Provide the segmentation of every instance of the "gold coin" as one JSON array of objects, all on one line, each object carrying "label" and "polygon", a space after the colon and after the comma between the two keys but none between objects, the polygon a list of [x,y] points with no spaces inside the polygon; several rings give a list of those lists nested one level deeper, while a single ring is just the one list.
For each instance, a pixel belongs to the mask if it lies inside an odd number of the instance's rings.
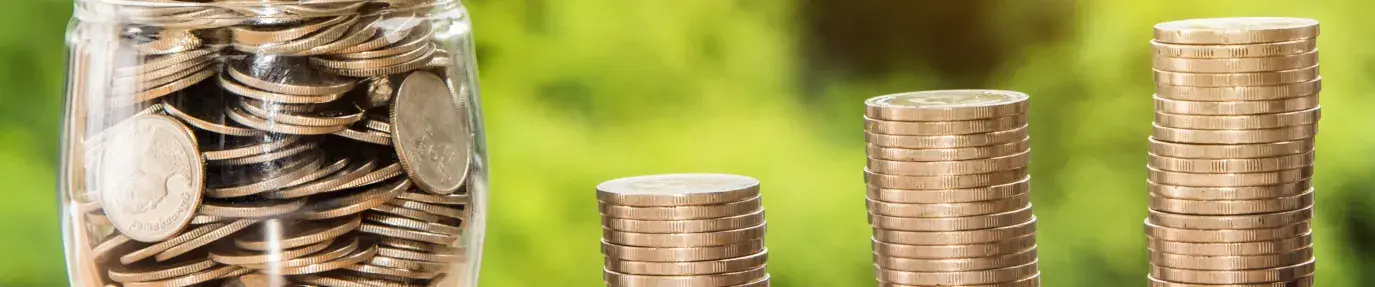
[{"label": "gold coin", "polygon": [[1012,254],[975,258],[943,259],[917,259],[889,257],[875,254],[875,264],[885,270],[919,272],[947,272],[976,271],[1007,268],[1031,263],[1037,261],[1037,253],[1035,249],[1031,249]]},{"label": "gold coin", "polygon": [[955,231],[918,232],[906,231],[898,231],[879,229],[873,230],[873,239],[884,243],[910,245],[965,245],[998,242],[1034,234],[1036,221],[1034,215],[1031,220],[1015,225],[977,230]]},{"label": "gold coin", "polygon": [[602,241],[601,246],[602,253],[609,259],[633,261],[664,262],[682,262],[718,260],[728,258],[736,258],[758,253],[764,251],[764,244],[761,238],[732,244],[698,247],[646,247],[624,246]]},{"label": "gold coin", "polygon": [[867,169],[877,173],[896,175],[929,176],[963,175],[985,173],[1023,168],[1029,164],[1030,156],[1029,151],[1013,155],[994,158],[956,161],[915,162],[901,161],[893,161],[878,159],[867,159]]},{"label": "gold coin", "polygon": [[[1041,286],[1040,274],[1039,271],[1036,275],[1010,282],[1006,282],[991,284],[969,285],[941,285],[941,287],[1037,287]],[[924,287],[929,285],[906,285],[880,281],[877,287]]]},{"label": "gold coin", "polygon": [[1167,43],[1186,44],[1240,44],[1280,42],[1304,39],[1315,38],[1319,35],[1319,22],[1312,19],[1272,17],[1237,17],[1235,18],[1219,18],[1193,19],[1160,23],[1154,26],[1154,35],[1156,41]]},{"label": "gold coin", "polygon": [[1203,115],[1226,116],[1251,115],[1285,113],[1314,109],[1319,106],[1319,96],[1315,94],[1308,96],[1273,100],[1251,101],[1185,101],[1154,97],[1155,109],[1158,113],[1186,115]]},{"label": "gold coin", "polygon": [[622,206],[603,203],[598,204],[599,210],[604,217],[643,220],[683,220],[704,219],[728,217],[746,214],[762,209],[762,201],[760,197],[755,197],[746,200],[724,204],[668,207],[642,207]]},{"label": "gold coin", "polygon": [[1205,284],[1234,284],[1257,283],[1291,281],[1312,275],[1315,269],[1315,259],[1311,259],[1306,262],[1294,265],[1273,268],[1244,270],[1222,271],[1181,269],[1157,266],[1151,266],[1151,275],[1161,280],[1175,282]]},{"label": "gold coin", "polygon": [[605,260],[605,269],[611,271],[624,274],[645,275],[679,276],[692,275],[703,275],[742,272],[764,266],[768,258],[768,252],[765,250],[761,252],[741,257],[707,261],[683,262],[656,262],[626,261],[609,258]]},{"label": "gold coin", "polygon": [[146,262],[127,265],[113,264],[107,266],[107,274],[111,280],[122,283],[154,281],[189,275],[198,272],[214,267],[218,264],[203,257],[197,257],[187,256],[164,262]]},{"label": "gold coin", "polygon": [[1025,177],[1015,182],[998,185],[965,189],[922,190],[889,189],[876,187],[872,185],[867,185],[867,198],[885,202],[919,204],[965,203],[996,200],[1014,197],[1028,193],[1030,188],[1030,177]]},{"label": "gold coin", "polygon": [[929,217],[925,218],[909,217],[895,217],[871,214],[868,216],[871,226],[878,229],[902,231],[954,231],[975,230],[1008,226],[1029,221],[1032,217],[1032,208],[1029,204],[1022,208],[1012,211],[986,215],[959,217]]},{"label": "gold coin", "polygon": [[239,273],[248,270],[241,267],[235,266],[222,266],[182,276],[159,281],[139,282],[127,282],[122,286],[133,287],[163,287],[190,286],[228,276],[238,276],[230,274],[236,274],[243,275]]},{"label": "gold coin", "polygon": [[1159,211],[1152,208],[1148,218],[1152,223],[1165,227],[1188,229],[1245,229],[1274,228],[1310,220],[1312,219],[1312,205],[1310,204],[1299,209],[1273,213],[1250,215],[1230,215],[1222,216],[1178,214]]},{"label": "gold coin", "polygon": [[1195,144],[1167,142],[1150,137],[1150,154],[1167,157],[1195,159],[1238,159],[1278,157],[1306,153],[1314,150],[1314,139],[1307,139],[1268,143],[1219,145],[1215,144]]},{"label": "gold coin", "polygon": [[977,134],[932,136],[890,135],[865,132],[865,139],[869,144],[880,147],[922,149],[928,148],[935,149],[943,149],[988,146],[1014,142],[1027,138],[1027,126],[1023,126],[1016,129]]},{"label": "gold coin", "polygon": [[766,232],[766,223],[751,227],[725,231],[702,233],[639,233],[621,232],[603,228],[603,240],[611,244],[645,247],[696,247],[724,245],[759,239],[763,239]]},{"label": "gold coin", "polygon": [[909,245],[885,243],[873,238],[871,245],[875,254],[891,258],[942,259],[977,258],[1013,254],[1033,249],[1037,246],[1034,234],[1025,236],[987,243],[960,245]]},{"label": "gold coin", "polygon": [[[361,218],[357,216],[315,221],[297,221],[284,224],[278,219],[272,219],[263,224],[268,226],[257,232],[250,233],[234,238],[234,245],[239,248],[255,251],[269,251],[275,249],[281,249],[302,247],[328,241],[358,229],[361,223]],[[271,234],[271,230],[283,230],[277,234]]]},{"label": "gold coin", "polygon": [[1300,236],[1274,240],[1230,243],[1199,243],[1168,241],[1154,238],[1148,238],[1148,248],[1155,251],[1176,254],[1208,256],[1236,256],[1278,254],[1288,252],[1313,245],[1311,231]]},{"label": "gold coin", "polygon": [[1228,45],[1187,45],[1163,43],[1152,39],[1151,43],[1155,57],[1197,58],[1204,59],[1251,58],[1268,57],[1299,54],[1317,50],[1316,38],[1303,39],[1283,42]]},{"label": "gold coin", "polygon": [[1315,156],[1313,150],[1306,153],[1276,157],[1260,158],[1228,159],[1194,159],[1157,156],[1153,154],[1149,155],[1148,166],[1156,169],[1170,171],[1196,173],[1245,173],[1274,171],[1306,167],[1314,165]]},{"label": "gold coin", "polygon": [[754,282],[768,277],[765,265],[760,267],[739,272],[704,275],[674,276],[642,275],[632,275],[604,269],[604,281],[611,286],[640,286],[673,287],[716,286],[732,286]]},{"label": "gold coin", "polygon": [[876,276],[879,281],[891,283],[911,285],[925,285],[948,286],[991,284],[1017,281],[1038,274],[1038,263],[1034,260],[1029,263],[1017,266],[998,269],[974,271],[939,272],[914,272],[887,270],[876,266]]},{"label": "gold coin", "polygon": [[1171,254],[1159,252],[1150,252],[1150,263],[1156,266],[1195,270],[1212,270],[1225,271],[1270,268],[1300,264],[1313,258],[1312,246],[1308,246],[1300,249],[1279,254],[1236,256],[1204,256]]},{"label": "gold coin", "polygon": [[1296,210],[1313,205],[1313,190],[1309,191],[1299,195],[1269,199],[1235,200],[1192,200],[1163,198],[1152,194],[1150,204],[1150,209],[1166,212],[1182,214],[1207,215],[1242,215],[1280,212]]},{"label": "gold coin", "polygon": [[1291,196],[1306,192],[1312,188],[1311,180],[1305,179],[1298,181],[1273,185],[1228,187],[1199,187],[1163,185],[1148,181],[1148,189],[1150,193],[1170,198],[1201,200],[1234,200],[1257,199]]},{"label": "gold coin", "polygon": [[994,200],[974,202],[921,204],[899,203],[893,203],[867,199],[867,210],[872,214],[897,217],[957,217],[986,215],[1017,210],[1030,204],[1029,197],[1026,193],[1011,197]]},{"label": "gold coin", "polygon": [[1308,276],[1289,281],[1279,282],[1254,283],[1232,284],[1199,284],[1179,283],[1163,281],[1147,276],[1149,281],[1149,287],[1310,287],[1314,286],[1314,280],[1312,276]]},{"label": "gold coin", "polygon": [[1309,222],[1305,222],[1274,228],[1252,229],[1225,230],[1184,229],[1163,227],[1148,221],[1145,224],[1145,230],[1148,237],[1169,241],[1199,243],[1227,243],[1269,241],[1300,236],[1311,231]]},{"label": "gold coin", "polygon": [[866,117],[874,119],[896,121],[953,121],[983,119],[1005,117],[1022,114],[1027,111],[1028,99],[1027,94],[1011,91],[987,90],[936,90],[895,94],[876,97],[866,100]]},{"label": "gold coin", "polygon": [[628,206],[653,206],[666,207],[690,205],[711,205],[731,203],[757,197],[759,193],[759,180],[745,176],[722,174],[665,174],[622,178],[603,182],[596,187],[598,201],[610,204]]},{"label": "gold coin", "polygon": [[996,118],[961,121],[934,121],[926,122],[892,121],[873,119],[865,117],[865,131],[877,134],[904,135],[955,135],[984,133],[1014,129],[1026,125],[1027,120],[1025,115]]},{"label": "gold coin", "polygon": [[1277,71],[1295,69],[1318,65],[1318,51],[1314,50],[1299,54],[1246,58],[1225,58],[1209,59],[1162,57],[1153,57],[1153,67],[1158,70],[1180,72],[1213,73],[1259,72],[1270,71]]},{"label": "gold coin", "polygon": [[1167,127],[1191,129],[1216,129],[1221,130],[1234,129],[1262,129],[1316,124],[1321,116],[1319,106],[1305,110],[1275,114],[1232,116],[1214,116],[1182,115],[1157,112],[1155,116],[1155,122],[1159,125]]},{"label": "gold coin", "polygon": [[1030,150],[1029,137],[1013,142],[986,146],[940,149],[915,149],[882,147],[870,144],[866,144],[867,158],[900,161],[914,161],[918,162],[941,161],[954,161],[991,158],[1013,155]]},{"label": "gold coin", "polygon": [[1282,99],[1316,95],[1322,90],[1321,77],[1312,80],[1296,83],[1262,86],[1201,87],[1156,83],[1156,97],[1179,100],[1198,101],[1258,101]]},{"label": "gold coin", "polygon": [[340,77],[312,68],[307,60],[301,57],[293,57],[264,55],[262,56],[250,56],[229,60],[225,74],[239,83],[254,88],[266,91],[291,95],[309,96],[327,94],[343,94],[353,89],[359,81],[354,79]]},{"label": "gold coin", "polygon": [[865,170],[865,177],[866,183],[873,187],[889,189],[924,189],[928,190],[937,189],[961,189],[992,186],[1012,183],[1028,177],[1026,167],[1018,169],[979,174],[948,176],[908,176],[880,174]]},{"label": "gold coin", "polygon": [[1313,166],[1300,168],[1267,172],[1206,174],[1172,172],[1149,168],[1148,181],[1164,185],[1178,185],[1196,187],[1228,187],[1272,185],[1295,182],[1306,179],[1311,178],[1313,174]]},{"label": "gold coin", "polygon": [[1320,69],[1316,66],[1280,71],[1241,73],[1189,73],[1154,70],[1154,80],[1159,84],[1200,87],[1256,86],[1263,86],[1289,84],[1305,82],[1318,79]]},{"label": "gold coin", "polygon": [[642,220],[615,218],[603,216],[602,223],[605,228],[618,231],[640,233],[693,233],[723,231],[744,228],[765,223],[764,210],[760,209],[751,213],[742,215],[718,218],[691,220]]}]

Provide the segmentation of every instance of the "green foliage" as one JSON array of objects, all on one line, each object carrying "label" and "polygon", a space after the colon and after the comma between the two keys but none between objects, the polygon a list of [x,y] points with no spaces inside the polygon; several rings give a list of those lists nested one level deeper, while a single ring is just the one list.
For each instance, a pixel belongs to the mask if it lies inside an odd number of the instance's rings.
[{"label": "green foliage", "polygon": [[[861,116],[863,99],[888,92],[948,87],[931,69],[911,69],[873,77],[807,71],[801,1],[725,0],[675,1],[487,1],[470,2],[477,42],[491,162],[492,193],[482,281],[485,286],[600,286],[601,257],[597,250],[600,230],[592,186],[613,177],[672,172],[721,172],[748,175],[762,179],[770,224],[770,270],[778,286],[873,286],[863,201]],[[1363,109],[1375,105],[1367,75],[1373,54],[1363,47],[1375,19],[1364,14],[1375,2],[1354,0],[1294,1],[1046,1],[989,1],[989,32],[1008,43],[1028,43],[1011,52],[982,86],[1023,91],[1033,95],[1034,196],[1039,223],[1040,258],[1046,286],[1142,286],[1147,267],[1141,221],[1145,216],[1145,150],[1151,122],[1150,25],[1174,19],[1248,15],[1279,15],[1317,18],[1323,22],[1324,117],[1320,139],[1319,206],[1315,229],[1322,286],[1357,286],[1375,279],[1359,272],[1374,267],[1370,218],[1375,218],[1370,189],[1375,132],[1363,125],[1375,118]],[[60,286],[65,284],[53,183],[62,81],[62,36],[70,2],[0,0],[0,88],[0,182],[5,182],[9,197],[0,201],[0,240],[0,286]],[[1016,22],[1047,11],[1064,23],[1063,39],[1030,43]],[[1031,9],[1041,5],[1069,5],[1063,10]]]}]

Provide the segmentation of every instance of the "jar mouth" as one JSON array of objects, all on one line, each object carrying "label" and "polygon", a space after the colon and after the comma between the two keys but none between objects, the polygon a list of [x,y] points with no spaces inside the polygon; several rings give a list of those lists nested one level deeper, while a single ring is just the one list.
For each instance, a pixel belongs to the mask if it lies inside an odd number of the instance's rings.
[{"label": "jar mouth", "polygon": [[460,0],[192,0],[75,0],[75,18],[85,21],[131,22],[129,20],[142,20],[156,22],[167,22],[171,27],[181,22],[225,20],[266,20],[289,21],[321,17],[352,15],[366,16],[399,13],[412,13],[423,16],[461,7]]}]

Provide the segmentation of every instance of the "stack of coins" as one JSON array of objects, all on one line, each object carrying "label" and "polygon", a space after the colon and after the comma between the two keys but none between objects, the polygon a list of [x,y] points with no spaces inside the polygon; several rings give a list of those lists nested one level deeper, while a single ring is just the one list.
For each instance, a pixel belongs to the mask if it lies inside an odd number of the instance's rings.
[{"label": "stack of coins", "polygon": [[1313,188],[1314,138],[1319,117],[1318,94],[1320,87],[1316,41],[1319,31],[1317,20],[1284,18],[1222,18],[1169,22],[1156,25],[1153,46],[1156,85],[1154,134],[1150,139],[1149,169],[1150,211],[1144,227],[1149,241],[1151,270],[1147,280],[1154,286],[1313,286],[1314,262],[1310,223],[1313,213]]},{"label": "stack of coins", "polygon": [[884,286],[1039,286],[1040,282],[1034,233],[1035,221],[1029,199],[1030,179],[1027,171],[1030,150],[1027,123],[1028,96],[1023,93],[991,90],[943,90],[886,95],[867,100],[865,123],[868,159],[866,170],[868,216],[874,232],[872,240],[877,280]]},{"label": "stack of coins", "polygon": [[472,59],[452,42],[434,37],[438,31],[455,35],[469,29],[448,16],[430,16],[428,11],[455,11],[458,3],[444,0],[227,3],[79,0],[77,28],[73,35],[74,76],[69,137],[75,142],[67,191],[79,210],[76,224],[88,246],[77,246],[99,275],[78,275],[100,282],[82,285],[154,286],[270,286],[288,283],[327,286],[457,286],[454,271],[469,258],[462,242],[473,208],[469,192],[473,148],[468,99],[472,87],[458,59]]},{"label": "stack of coins", "polygon": [[746,176],[718,174],[672,174],[633,177],[611,180],[596,186],[603,226],[602,252],[605,256],[604,280],[607,286],[633,287],[646,286],[718,286],[765,287],[771,284],[766,270],[767,252],[764,243],[766,224],[757,180]]}]

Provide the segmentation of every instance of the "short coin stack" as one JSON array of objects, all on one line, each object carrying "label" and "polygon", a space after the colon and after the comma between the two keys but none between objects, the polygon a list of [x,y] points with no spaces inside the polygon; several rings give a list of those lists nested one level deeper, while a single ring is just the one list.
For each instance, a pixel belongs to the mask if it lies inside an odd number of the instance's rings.
[{"label": "short coin stack", "polygon": [[884,286],[1040,286],[1035,234],[1035,221],[1029,199],[1030,179],[1027,171],[1030,150],[1027,129],[1028,96],[1019,92],[988,90],[943,90],[886,95],[867,100],[865,122],[868,162],[865,172],[869,221],[874,229],[873,244],[877,280]]},{"label": "short coin stack", "polygon": [[711,287],[718,286],[769,287],[769,276],[766,269],[767,255],[764,242],[766,224],[757,180],[746,176],[715,174],[672,174],[623,178],[604,182],[596,187],[603,226],[602,252],[606,256],[604,278],[608,286],[634,287],[643,286],[682,287]]},{"label": "short coin stack", "polygon": [[1222,18],[1169,22],[1156,25],[1153,46],[1156,85],[1154,134],[1150,139],[1149,171],[1150,213],[1145,225],[1150,251],[1150,286],[1312,286],[1315,267],[1309,221],[1313,215],[1313,188],[1314,138],[1319,117],[1318,93],[1320,89],[1316,43],[1319,22],[1308,19],[1282,18]]}]

